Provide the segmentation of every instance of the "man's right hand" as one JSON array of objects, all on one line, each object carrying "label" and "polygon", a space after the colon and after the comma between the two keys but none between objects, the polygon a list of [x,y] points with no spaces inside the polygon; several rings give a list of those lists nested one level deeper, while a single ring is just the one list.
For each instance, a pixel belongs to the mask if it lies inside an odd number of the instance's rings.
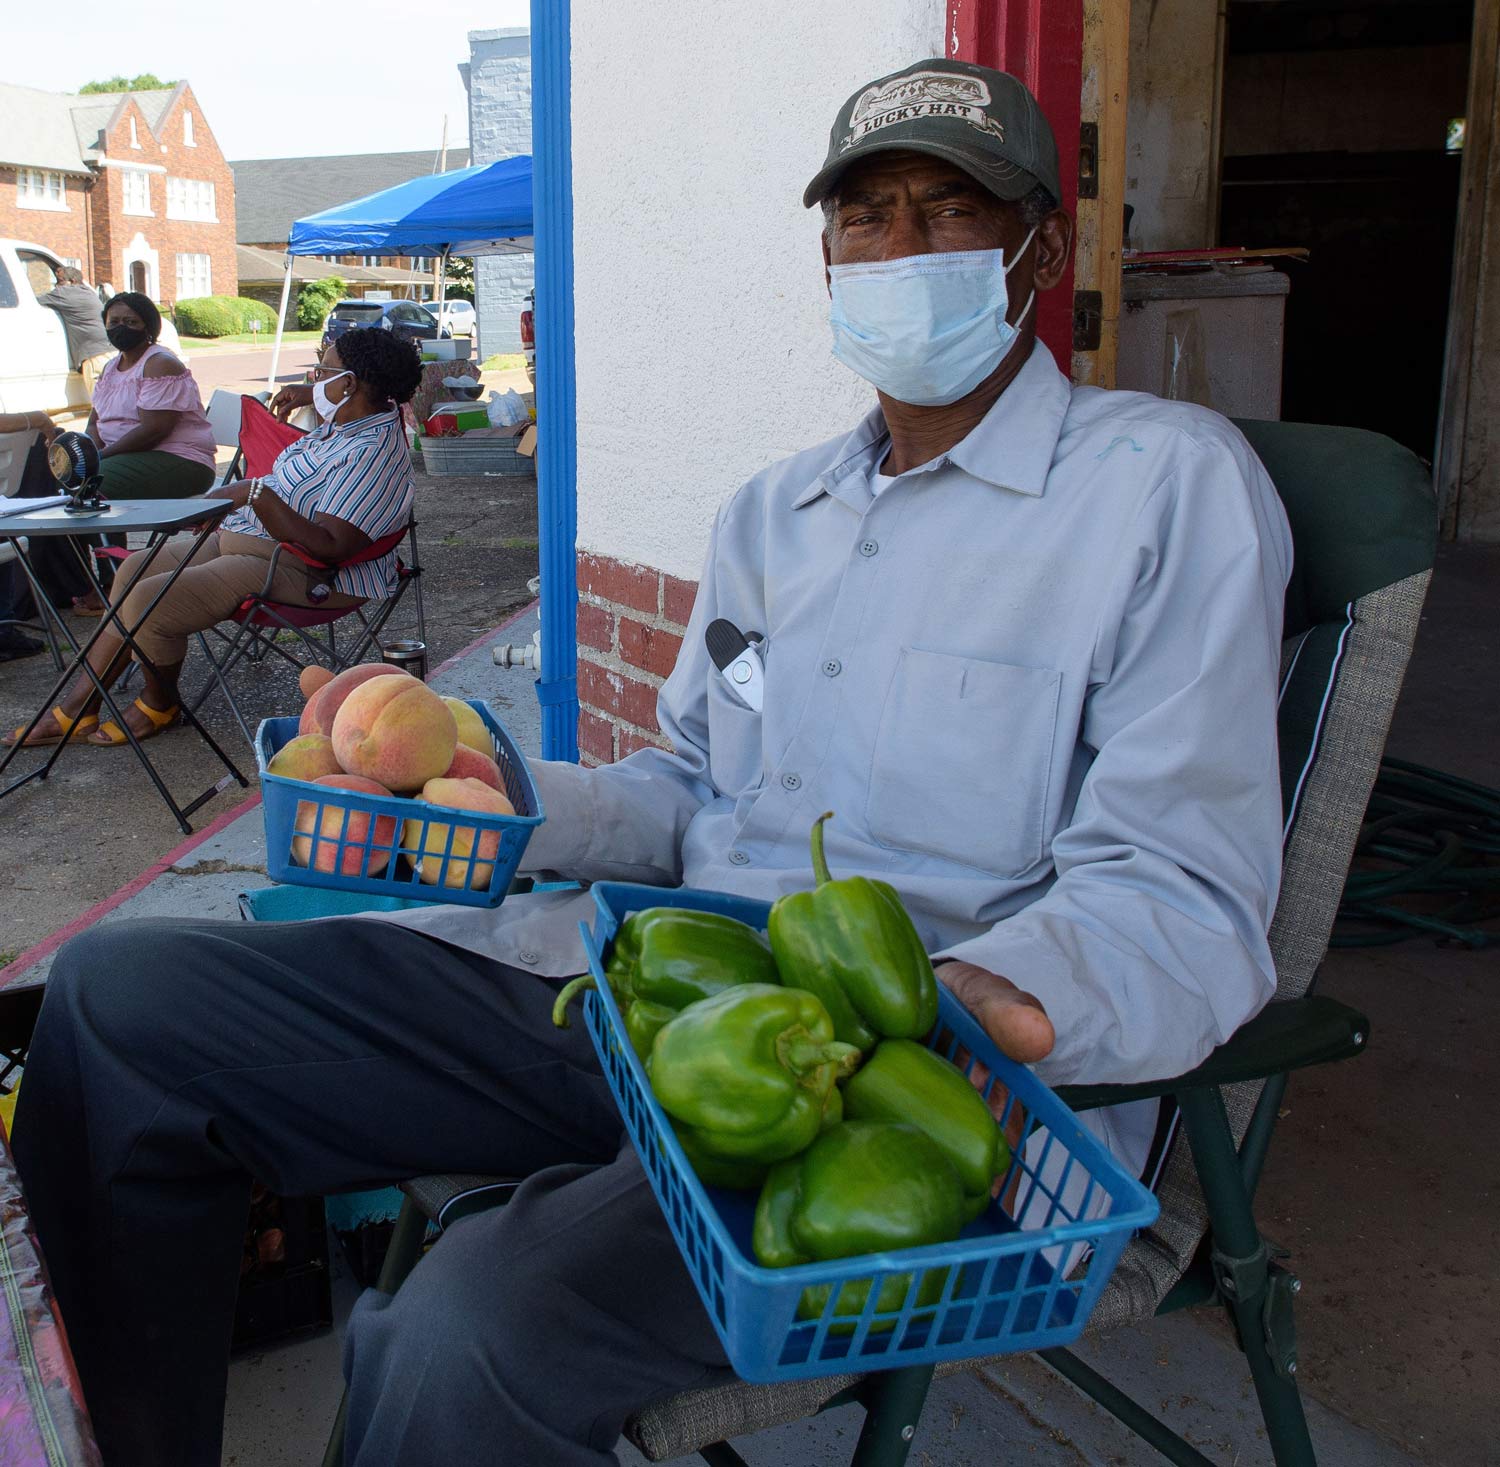
[{"label": "man's right hand", "polygon": [[278,420],[286,422],[293,411],[300,407],[313,405],[313,390],[310,385],[302,384],[285,386],[276,393],[269,403],[269,409]]}]

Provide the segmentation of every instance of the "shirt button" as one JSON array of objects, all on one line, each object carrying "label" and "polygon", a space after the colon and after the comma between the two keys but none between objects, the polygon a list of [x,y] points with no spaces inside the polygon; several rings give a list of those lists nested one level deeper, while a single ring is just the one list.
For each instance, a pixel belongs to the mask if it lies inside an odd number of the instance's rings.
[{"label": "shirt button", "polygon": [[749,864],[750,857],[745,852],[738,850],[730,850],[728,858],[733,865],[742,866]]},{"label": "shirt button", "polygon": [[535,964],[539,959],[539,952],[529,949],[523,949],[519,955],[522,961],[529,964]]},{"label": "shirt button", "polygon": [[838,676],[842,670],[842,663],[837,659],[828,659],[822,666],[822,670],[825,676],[832,677]]},{"label": "shirt button", "polygon": [[802,782],[799,775],[792,773],[787,773],[782,776],[781,781],[782,787],[789,791],[794,791],[800,788]]},{"label": "shirt button", "polygon": [[879,547],[878,542],[872,539],[866,539],[859,545],[859,551],[862,556],[869,557],[873,557],[878,553]]}]

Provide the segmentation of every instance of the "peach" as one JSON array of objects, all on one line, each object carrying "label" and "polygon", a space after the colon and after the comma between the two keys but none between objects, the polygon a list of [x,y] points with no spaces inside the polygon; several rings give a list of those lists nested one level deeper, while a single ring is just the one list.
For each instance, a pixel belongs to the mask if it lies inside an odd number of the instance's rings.
[{"label": "peach", "polygon": [[489,730],[478,712],[465,701],[445,696],[444,701],[453,713],[457,724],[459,742],[488,757],[493,757],[493,741]]},{"label": "peach", "polygon": [[504,793],[503,777],[497,763],[490,757],[461,742],[456,747],[453,759],[443,778],[450,779],[470,778],[480,780],[495,790]]},{"label": "peach", "polygon": [[334,751],[331,739],[321,734],[306,734],[293,738],[280,748],[267,765],[267,772],[281,777],[304,781],[313,781],[324,775],[343,773]]},{"label": "peach", "polygon": [[401,672],[364,681],[345,697],[334,719],[332,734],[335,753],[344,771],[374,780],[397,792],[417,790],[429,780],[441,777],[451,765],[458,740],[455,718],[441,698],[416,679]]},{"label": "peach", "polygon": [[[389,863],[396,830],[396,818],[379,814],[374,817],[374,836],[369,836],[372,816],[369,811],[323,806],[320,818],[315,803],[302,801],[296,811],[292,855],[298,864],[331,874],[337,864],[340,876],[380,875]],[[313,781],[316,785],[388,797],[391,791],[372,780],[340,773],[325,775]],[[337,843],[342,834],[345,842],[341,855]],[[365,842],[370,839],[367,867]]]},{"label": "peach", "polygon": [[331,736],[333,722],[343,702],[354,689],[376,677],[393,675],[408,676],[383,663],[367,663],[350,668],[339,674],[314,693],[304,708],[299,726],[299,733],[320,733]]},{"label": "peach", "polygon": [[[422,819],[408,818],[403,829],[403,847],[417,868],[420,879],[427,884],[482,889],[488,885],[494,873],[494,859],[499,849],[499,831],[481,831],[476,827],[453,823],[451,851],[448,844],[450,824],[429,819],[425,825]],[[478,779],[440,777],[426,781],[419,797],[426,803],[458,810],[466,809],[493,815],[508,815],[516,813],[509,799]],[[446,875],[443,870],[445,851],[448,855]],[[476,857],[471,866],[468,857]]]},{"label": "peach", "polygon": [[299,675],[299,688],[305,700],[310,699],[318,691],[333,679],[335,675],[331,669],[318,664],[311,664],[304,668]]}]

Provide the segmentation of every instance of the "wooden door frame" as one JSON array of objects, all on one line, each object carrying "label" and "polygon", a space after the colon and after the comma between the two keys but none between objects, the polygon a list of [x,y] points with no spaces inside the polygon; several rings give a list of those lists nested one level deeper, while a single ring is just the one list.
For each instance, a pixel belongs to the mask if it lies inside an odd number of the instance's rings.
[{"label": "wooden door frame", "polygon": [[[947,55],[991,66],[1016,76],[1032,90],[1058,142],[1062,205],[1077,221],[1076,248],[1063,281],[1038,298],[1037,331],[1064,371],[1070,368],[1075,381],[1113,386],[1119,312],[1125,164],[1125,118],[1129,31],[1129,0],[948,0]],[[1081,130],[1085,121],[1097,127],[1096,197],[1079,199]],[[1087,320],[1075,320],[1075,305],[1094,304],[1075,292],[1098,292],[1098,348],[1082,347]]]},{"label": "wooden door frame", "polygon": [[1496,344],[1477,341],[1486,254],[1500,242],[1492,238],[1494,225],[1500,225],[1500,183],[1493,176],[1500,163],[1500,139],[1497,135],[1500,106],[1500,0],[1475,0],[1466,124],[1442,392],[1434,465],[1434,485],[1445,539],[1460,536],[1466,516],[1465,489],[1469,475],[1470,401],[1477,365],[1476,354]]}]

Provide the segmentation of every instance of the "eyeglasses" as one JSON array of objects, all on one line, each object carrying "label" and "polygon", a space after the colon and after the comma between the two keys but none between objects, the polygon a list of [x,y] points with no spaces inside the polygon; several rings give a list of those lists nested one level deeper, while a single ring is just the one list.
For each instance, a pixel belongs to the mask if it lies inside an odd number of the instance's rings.
[{"label": "eyeglasses", "polygon": [[349,370],[341,367],[337,368],[324,365],[320,363],[311,368],[310,376],[313,381],[322,381],[331,376],[341,375]]}]

